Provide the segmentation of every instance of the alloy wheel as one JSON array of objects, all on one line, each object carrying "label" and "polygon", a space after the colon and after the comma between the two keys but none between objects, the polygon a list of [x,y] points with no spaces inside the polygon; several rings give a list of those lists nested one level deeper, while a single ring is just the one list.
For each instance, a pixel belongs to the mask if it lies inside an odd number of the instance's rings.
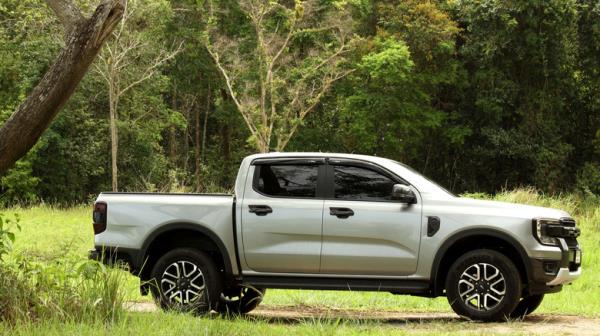
[{"label": "alloy wheel", "polygon": [[478,263],[467,267],[460,277],[458,284],[458,290],[459,296],[467,306],[480,311],[488,311],[493,309],[501,303],[506,293],[506,282],[503,274],[496,266],[486,263]]},{"label": "alloy wheel", "polygon": [[172,303],[186,305],[194,303],[204,295],[205,287],[205,281],[203,273],[198,266],[191,262],[187,261],[176,261],[169,265],[162,274],[160,285],[163,295]]}]

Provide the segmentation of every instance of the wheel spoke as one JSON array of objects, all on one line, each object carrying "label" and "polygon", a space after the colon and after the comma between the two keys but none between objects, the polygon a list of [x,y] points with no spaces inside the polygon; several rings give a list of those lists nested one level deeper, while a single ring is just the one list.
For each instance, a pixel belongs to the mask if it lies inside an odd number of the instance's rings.
[{"label": "wheel spoke", "polygon": [[[497,268],[493,266],[488,264],[484,264],[484,279],[487,281],[489,281],[500,275],[500,272]],[[486,271],[490,268],[492,268],[494,272],[495,271],[492,275],[488,276],[488,271]]]},{"label": "wheel spoke", "polygon": [[474,305],[470,302],[473,300],[476,300],[476,305],[475,305],[477,309],[480,309],[480,295],[476,293],[477,294],[471,295],[473,296],[468,297],[465,299],[465,303],[468,305]]},{"label": "wheel spoke", "polygon": [[181,300],[181,294],[182,294],[180,290],[178,290],[174,292],[169,296],[169,300],[172,301],[178,297],[180,298],[180,302]]},{"label": "wheel spoke", "polygon": [[189,263],[184,263],[184,265],[188,264],[186,265],[191,266],[187,268],[191,268],[191,269],[189,273],[185,272],[185,266],[184,268],[184,276],[187,277],[191,277],[198,269],[198,268],[195,264]]},{"label": "wheel spoke", "polygon": [[491,291],[498,295],[503,296],[506,294],[506,290],[505,289],[499,290],[498,290],[492,286],[490,286],[490,291]]},{"label": "wheel spoke", "polygon": [[461,284],[468,286],[468,287],[465,291],[459,292],[459,296],[462,297],[463,297],[473,291],[475,287],[472,283],[466,280],[463,279],[459,281],[459,289]]},{"label": "wheel spoke", "polygon": [[[463,274],[463,276],[465,276],[469,278],[474,281],[476,281],[480,279],[480,269],[478,264],[475,264],[468,268]],[[473,275],[469,274],[469,271],[472,267],[475,271],[475,275]]]},{"label": "wheel spoke", "polygon": [[172,264],[172,265],[176,272],[176,278],[180,278],[181,276],[180,266],[179,263],[176,263]]},{"label": "wheel spoke", "polygon": [[[161,287],[163,290],[163,294],[166,295],[174,289],[176,288],[176,283],[168,279],[162,279],[161,282]],[[165,285],[164,287],[165,282],[168,286],[169,285],[166,291],[165,289]]]},{"label": "wheel spoke", "polygon": [[[492,308],[494,306],[498,304],[501,300],[501,298],[498,298],[490,294],[485,294],[484,299],[484,308],[488,310]],[[488,305],[488,299],[491,298],[494,302],[494,304],[492,306]]]},{"label": "wheel spoke", "polygon": [[163,279],[166,275],[167,276],[171,278],[176,279],[180,278],[178,276],[173,274],[169,272],[169,269],[172,267],[169,267],[163,274]]}]

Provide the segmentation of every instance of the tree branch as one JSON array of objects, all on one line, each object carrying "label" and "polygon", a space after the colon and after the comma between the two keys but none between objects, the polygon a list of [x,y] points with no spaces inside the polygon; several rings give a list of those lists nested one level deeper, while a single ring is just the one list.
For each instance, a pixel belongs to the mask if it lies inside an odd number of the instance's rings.
[{"label": "tree branch", "polygon": [[285,136],[281,142],[278,141],[277,150],[282,152],[295,133],[300,123],[309,113],[313,111],[315,107],[319,104],[322,98],[327,92],[329,90],[333,83],[345,77],[356,70],[352,69],[340,73],[336,75],[329,79],[324,80],[323,86],[315,98],[313,98],[313,103],[305,109],[301,111],[298,118],[300,122],[296,122]]},{"label": "tree branch", "polygon": [[155,58],[153,64],[148,68],[144,72],[138,79],[130,84],[118,93],[120,97],[122,95],[126,92],[136,86],[149,79],[153,76],[156,69],[166,62],[170,60],[183,50],[182,45],[183,47],[183,41],[178,47],[178,48],[171,52],[166,53],[162,53]]},{"label": "tree branch", "polygon": [[[71,25],[72,29],[64,47],[57,57],[54,63],[27,97],[0,129],[0,174],[6,171],[32,148],[70,97],[96,57],[105,40],[110,34],[122,17],[125,0],[103,0],[89,19],[81,19],[80,23],[76,25],[77,16],[67,2],[55,0],[56,7],[67,25]],[[67,8],[67,12],[61,9]]]},{"label": "tree branch", "polygon": [[207,50],[210,55],[215,63],[221,74],[225,80],[225,83],[227,87],[229,94],[234,102],[238,110],[242,115],[243,118],[246,123],[252,134],[260,138],[261,136],[255,126],[244,112],[243,108],[237,97],[233,88],[233,84],[231,81],[230,77],[227,72],[221,64],[219,58],[218,54],[214,53],[207,45]]}]

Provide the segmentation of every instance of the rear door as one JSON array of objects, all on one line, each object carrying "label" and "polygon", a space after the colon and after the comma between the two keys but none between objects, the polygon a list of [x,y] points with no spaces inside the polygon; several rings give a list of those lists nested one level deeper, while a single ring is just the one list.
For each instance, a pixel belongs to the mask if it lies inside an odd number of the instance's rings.
[{"label": "rear door", "polygon": [[323,205],[322,188],[317,187],[322,183],[325,168],[323,159],[276,159],[258,160],[252,163],[253,175],[252,181],[247,182],[242,207],[242,240],[246,264],[254,271],[264,273],[318,273],[320,264]]},{"label": "rear door", "polygon": [[395,183],[407,183],[376,165],[350,160],[331,160],[327,171],[330,188],[324,205],[322,259],[321,264],[321,273],[329,273],[355,275],[409,275],[416,271],[420,241],[421,219],[421,203],[409,205],[392,200],[392,188]]}]

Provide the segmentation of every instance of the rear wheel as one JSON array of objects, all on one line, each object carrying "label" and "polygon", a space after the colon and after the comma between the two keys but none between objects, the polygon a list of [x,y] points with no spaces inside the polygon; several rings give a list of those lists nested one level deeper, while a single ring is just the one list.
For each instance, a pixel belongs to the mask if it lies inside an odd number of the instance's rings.
[{"label": "rear wheel", "polygon": [[542,293],[537,295],[533,295],[525,297],[519,301],[516,307],[511,314],[511,318],[522,318],[530,314],[538,308],[542,302],[544,296]]},{"label": "rear wheel", "polygon": [[204,314],[215,308],[218,302],[222,284],[221,278],[213,261],[205,254],[200,251],[189,248],[178,248],[167,253],[158,260],[152,270],[151,291],[156,301],[163,309]]},{"label": "rear wheel", "polygon": [[224,291],[221,295],[219,305],[217,310],[221,313],[237,315],[238,314],[244,314],[249,312],[256,308],[262,301],[266,291],[266,289],[253,287],[254,286],[247,286],[239,285],[224,290]]},{"label": "rear wheel", "polygon": [[467,253],[457,259],[450,269],[446,283],[446,291],[448,300],[452,308],[457,314],[474,320],[487,321],[495,321],[506,320],[514,310],[520,297],[521,289],[521,283],[518,271],[514,264],[504,255],[493,250],[479,249]]}]

